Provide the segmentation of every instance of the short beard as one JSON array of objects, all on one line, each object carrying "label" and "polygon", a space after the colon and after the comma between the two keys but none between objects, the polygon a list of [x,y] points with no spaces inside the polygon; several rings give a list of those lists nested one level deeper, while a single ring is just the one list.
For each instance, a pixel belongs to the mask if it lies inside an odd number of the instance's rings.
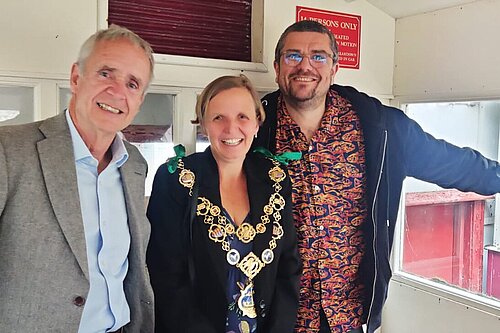
[{"label": "short beard", "polygon": [[294,99],[297,103],[304,102],[306,102],[316,97],[316,87],[312,90],[311,90],[309,94],[303,97],[299,97],[292,87],[291,89],[290,87],[290,93],[288,94],[290,99]]},{"label": "short beard", "polygon": [[287,104],[297,109],[308,109],[315,106],[317,102],[318,97],[316,87],[307,95],[302,97],[298,97],[296,93],[292,89],[286,90],[288,91],[281,90],[284,99]]}]

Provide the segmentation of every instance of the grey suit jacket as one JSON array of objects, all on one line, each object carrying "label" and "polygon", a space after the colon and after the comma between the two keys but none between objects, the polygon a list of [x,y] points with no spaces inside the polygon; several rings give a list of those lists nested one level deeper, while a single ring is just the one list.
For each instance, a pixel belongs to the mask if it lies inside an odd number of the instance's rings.
[{"label": "grey suit jacket", "polygon": [[[89,281],[85,239],[78,192],[73,149],[71,137],[64,114],[40,122],[17,126],[0,127],[0,332],[77,332],[83,309],[82,299],[86,299],[89,289]],[[131,314],[131,321],[125,328],[125,332],[153,332],[154,315],[153,296],[145,263],[145,255],[150,233],[150,225],[145,216],[144,201],[144,184],[147,168],[146,163],[136,148],[128,144],[129,159],[120,169],[126,202],[131,242],[129,256],[129,270],[124,283],[124,287]]]}]

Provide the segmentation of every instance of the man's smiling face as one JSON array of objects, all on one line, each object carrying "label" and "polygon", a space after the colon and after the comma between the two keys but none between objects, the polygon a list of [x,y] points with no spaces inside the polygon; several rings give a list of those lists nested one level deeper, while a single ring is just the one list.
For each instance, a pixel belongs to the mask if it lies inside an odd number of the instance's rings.
[{"label": "man's smiling face", "polygon": [[139,111],[150,77],[150,64],[147,56],[143,49],[126,39],[118,39],[116,40],[103,40],[96,42],[95,47],[82,66],[74,63],[71,73],[71,83],[72,99],[70,103],[70,113],[73,121],[84,141],[90,140],[102,136],[112,136],[129,125]]},{"label": "man's smiling face", "polygon": [[[321,66],[313,66],[307,55],[318,53],[324,53],[332,55],[332,51],[330,47],[330,40],[328,35],[316,32],[291,32],[286,37],[283,48],[280,55],[279,62],[274,64],[276,75],[276,80],[285,99],[295,104],[307,103],[325,98],[339,65],[334,65],[332,59],[328,58],[326,63]],[[284,53],[292,51],[304,55],[303,60],[295,66],[291,66],[286,63],[284,57]]]}]

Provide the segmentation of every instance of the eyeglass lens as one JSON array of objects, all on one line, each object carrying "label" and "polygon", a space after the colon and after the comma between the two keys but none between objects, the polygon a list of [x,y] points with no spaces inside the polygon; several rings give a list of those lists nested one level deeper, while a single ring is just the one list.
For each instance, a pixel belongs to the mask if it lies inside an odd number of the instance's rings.
[{"label": "eyeglass lens", "polygon": [[321,52],[309,54],[303,54],[299,52],[284,52],[284,59],[286,64],[292,66],[296,66],[302,62],[305,57],[308,58],[311,65],[317,67],[326,64],[329,56],[328,54]]}]

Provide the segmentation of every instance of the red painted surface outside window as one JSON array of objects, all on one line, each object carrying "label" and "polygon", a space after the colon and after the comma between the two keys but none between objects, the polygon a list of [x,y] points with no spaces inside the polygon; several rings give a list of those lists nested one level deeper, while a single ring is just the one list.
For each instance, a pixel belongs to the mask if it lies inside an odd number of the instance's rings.
[{"label": "red painted surface outside window", "polygon": [[487,280],[486,284],[487,292],[486,290],[487,295],[500,299],[500,251],[495,247],[490,247],[488,250],[488,263],[489,261],[487,276]]},{"label": "red painted surface outside window", "polygon": [[490,198],[471,193],[465,193],[454,190],[444,190],[446,191],[406,193],[406,218],[404,234],[403,257],[403,270],[435,281],[459,287],[472,292],[483,293],[483,248],[484,214],[485,200]]}]

